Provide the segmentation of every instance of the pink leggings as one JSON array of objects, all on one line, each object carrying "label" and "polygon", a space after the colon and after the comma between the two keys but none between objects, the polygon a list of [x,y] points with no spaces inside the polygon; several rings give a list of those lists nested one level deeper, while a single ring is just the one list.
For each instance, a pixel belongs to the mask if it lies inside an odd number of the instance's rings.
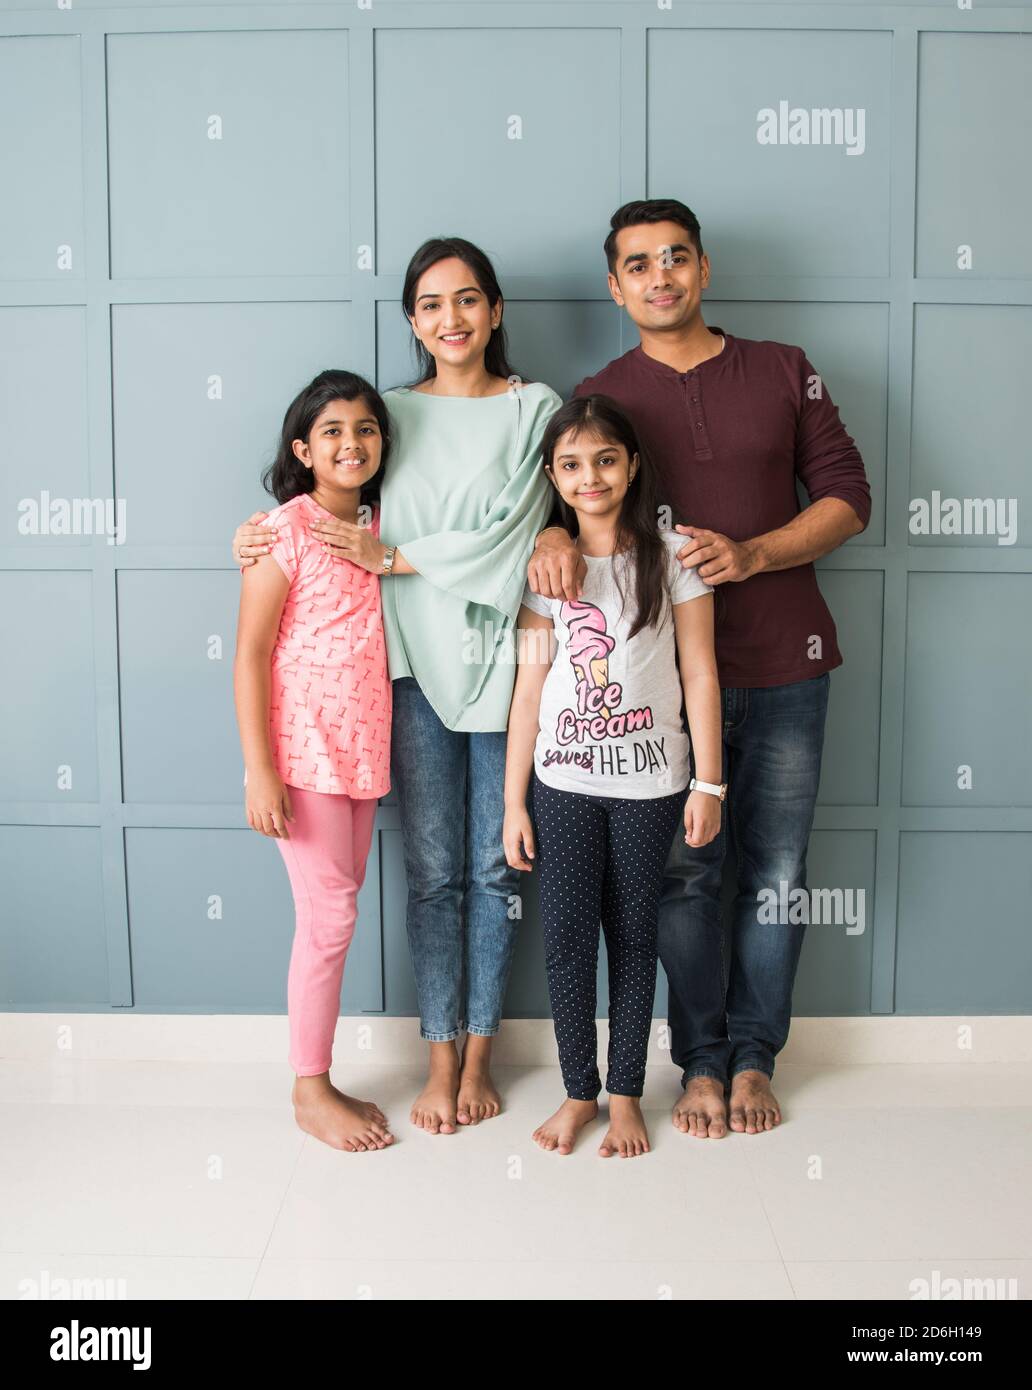
[{"label": "pink leggings", "polygon": [[377,806],[376,799],[354,799],[346,795],[321,793],[291,786],[288,791],[295,819],[287,822],[288,840],[276,839],[289,875],[296,911],[296,924],[288,976],[289,1063],[298,1076],[318,1075],[330,1070],[345,958],[354,932],[357,914],[356,899],[364,878]]}]

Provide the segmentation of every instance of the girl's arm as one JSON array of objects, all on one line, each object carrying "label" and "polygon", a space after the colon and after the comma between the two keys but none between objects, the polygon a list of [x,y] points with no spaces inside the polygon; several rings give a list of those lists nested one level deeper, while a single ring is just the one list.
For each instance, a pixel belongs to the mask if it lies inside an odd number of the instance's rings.
[{"label": "girl's arm", "polygon": [[522,604],[517,615],[518,663],[514,692],[509,713],[504,792],[503,844],[510,867],[530,871],[535,852],[533,829],[525,806],[539,724],[540,703],[543,686],[554,655],[554,630],[551,618],[539,614]]},{"label": "girl's arm", "polygon": [[243,573],[234,665],[234,688],[237,718],[247,778],[246,801],[248,820],[253,829],[275,838],[288,838],[285,821],[293,818],[288,793],[277,773],[273,757],[269,729],[271,658],[290,581],[272,555],[262,555]]},{"label": "girl's arm", "polygon": [[[689,725],[696,779],[719,784],[722,780],[721,701],[714,645],[714,600],[711,593],[673,605],[677,656]],[[719,833],[722,807],[719,800],[708,792],[696,791],[689,794],[685,812],[686,842],[694,848],[708,843]]]}]

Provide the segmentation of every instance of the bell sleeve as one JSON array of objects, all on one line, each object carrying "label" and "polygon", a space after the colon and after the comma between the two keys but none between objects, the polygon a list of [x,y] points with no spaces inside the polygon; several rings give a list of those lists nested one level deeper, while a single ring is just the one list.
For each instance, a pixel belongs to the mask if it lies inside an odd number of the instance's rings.
[{"label": "bell sleeve", "polygon": [[529,400],[520,389],[518,433],[511,476],[475,530],[436,532],[397,546],[415,570],[434,586],[452,593],[470,603],[491,607],[513,620],[516,616],[524,593],[527,567],[539,532],[544,526],[552,509],[551,487],[541,465],[541,439],[548,420],[563,401],[551,389]]}]

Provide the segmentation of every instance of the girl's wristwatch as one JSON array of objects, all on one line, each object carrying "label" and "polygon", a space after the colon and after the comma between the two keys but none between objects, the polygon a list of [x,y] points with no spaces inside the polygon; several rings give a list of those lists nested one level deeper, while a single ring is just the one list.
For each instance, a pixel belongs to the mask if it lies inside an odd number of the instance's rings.
[{"label": "girl's wristwatch", "polygon": [[690,791],[701,791],[715,796],[722,802],[726,800],[727,790],[728,784],[716,784],[697,780],[693,777],[690,781],[689,788]]},{"label": "girl's wristwatch", "polygon": [[392,571],[395,559],[397,546],[386,547],[382,563],[381,574],[385,576],[390,575]]}]

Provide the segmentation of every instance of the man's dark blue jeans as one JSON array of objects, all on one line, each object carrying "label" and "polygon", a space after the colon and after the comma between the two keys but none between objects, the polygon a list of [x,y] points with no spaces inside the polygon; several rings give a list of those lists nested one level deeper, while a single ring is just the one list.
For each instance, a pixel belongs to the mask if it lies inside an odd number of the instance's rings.
[{"label": "man's dark blue jeans", "polygon": [[[773,1076],[775,1056],[786,1043],[790,1024],[792,990],[806,924],[767,921],[759,911],[761,890],[770,889],[778,896],[806,886],[806,856],[818,789],[830,677],[825,674],[782,686],[722,689],[723,774],[729,785],[720,834],[704,848],[689,848],[680,826],[666,867],[659,925],[659,954],[668,979],[672,1061],[682,1070],[682,1086],[695,1076],[708,1076],[726,1084],[737,1072],[752,1068]],[[727,979],[723,967],[720,878],[730,836],[738,866]]]}]

